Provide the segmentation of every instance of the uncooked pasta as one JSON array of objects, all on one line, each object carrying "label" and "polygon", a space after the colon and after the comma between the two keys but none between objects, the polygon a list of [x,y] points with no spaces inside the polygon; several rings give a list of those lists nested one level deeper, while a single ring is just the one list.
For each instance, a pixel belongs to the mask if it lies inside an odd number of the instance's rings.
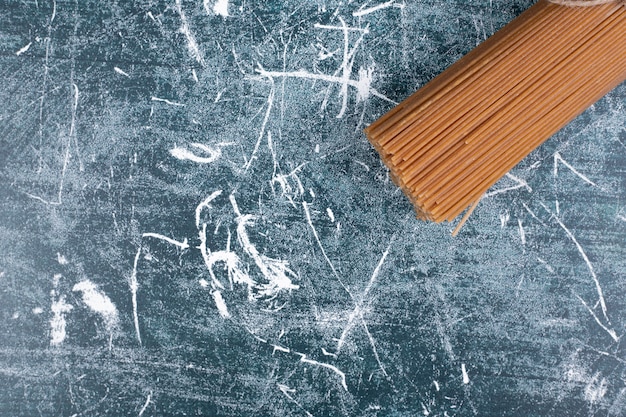
[{"label": "uncooked pasta", "polygon": [[593,3],[582,1],[540,1],[367,128],[366,135],[389,168],[392,179],[402,188],[414,205],[419,218],[436,222],[451,221],[479,199],[495,183],[533,150],[600,98],[626,79],[626,7],[620,2],[601,1]]}]

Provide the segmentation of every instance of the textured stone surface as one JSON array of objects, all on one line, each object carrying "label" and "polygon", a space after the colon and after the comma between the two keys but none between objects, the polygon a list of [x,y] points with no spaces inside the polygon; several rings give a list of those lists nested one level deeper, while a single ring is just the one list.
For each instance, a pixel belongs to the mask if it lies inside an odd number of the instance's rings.
[{"label": "textured stone surface", "polygon": [[0,16],[0,202],[0,414],[19,416],[191,415],[230,416],[547,416],[625,415],[626,411],[626,359],[621,337],[626,330],[626,170],[626,86],[619,87],[521,163],[487,195],[457,239],[450,236],[452,226],[415,221],[410,204],[388,178],[387,172],[361,130],[531,4],[525,0],[342,2],[306,1],[169,1],[104,2],[86,1],[4,2]]}]

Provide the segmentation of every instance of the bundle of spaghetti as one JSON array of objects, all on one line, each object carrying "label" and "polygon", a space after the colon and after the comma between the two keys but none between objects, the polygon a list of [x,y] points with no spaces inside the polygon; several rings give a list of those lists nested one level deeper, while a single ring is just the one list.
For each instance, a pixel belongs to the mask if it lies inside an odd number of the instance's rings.
[{"label": "bundle of spaghetti", "polygon": [[367,128],[366,135],[390,170],[391,177],[414,204],[418,218],[439,222],[452,220],[473,203],[477,202],[486,191],[533,150],[582,112],[626,79],[626,7],[620,2],[600,0],[602,4],[591,7],[574,7],[544,0],[540,1]]}]

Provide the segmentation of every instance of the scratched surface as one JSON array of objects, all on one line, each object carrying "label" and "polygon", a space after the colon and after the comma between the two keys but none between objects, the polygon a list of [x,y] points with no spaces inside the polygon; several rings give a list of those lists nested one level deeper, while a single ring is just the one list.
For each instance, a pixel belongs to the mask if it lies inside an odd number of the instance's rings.
[{"label": "scratched surface", "polygon": [[420,223],[364,137],[362,129],[530,5],[530,0],[382,1],[157,1],[111,2],[51,0],[24,2],[5,0],[0,7],[0,414],[10,416],[140,416],[195,415],[218,416],[626,416],[626,351],[621,342],[626,330],[626,87],[622,85],[526,159],[488,193],[457,239],[449,236],[454,225]]}]

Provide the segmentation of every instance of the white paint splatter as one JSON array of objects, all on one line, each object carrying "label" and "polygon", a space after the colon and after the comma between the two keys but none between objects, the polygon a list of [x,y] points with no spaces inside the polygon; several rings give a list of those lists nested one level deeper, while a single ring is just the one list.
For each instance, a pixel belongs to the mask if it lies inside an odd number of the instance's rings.
[{"label": "white paint splatter", "polygon": [[468,373],[466,367],[465,363],[462,363],[461,365],[462,377],[463,384],[469,384],[470,381]]},{"label": "white paint splatter", "polygon": [[608,382],[606,378],[599,379],[600,374],[596,374],[589,382],[586,386],[584,390],[584,397],[586,401],[593,405],[597,403],[604,397],[607,392],[608,388]]},{"label": "white paint splatter", "polygon": [[502,230],[507,224],[510,219],[510,216],[507,210],[506,212],[499,215],[500,219],[501,226]]},{"label": "white paint splatter", "polygon": [[229,16],[228,9],[228,0],[217,0],[213,6],[213,11],[216,15],[220,15],[224,17],[228,17]]},{"label": "white paint splatter", "polygon": [[391,0],[365,9],[363,6],[356,11],[352,13],[354,17],[359,17],[390,7],[396,7],[401,9],[405,8],[403,4],[395,4],[395,0]]},{"label": "white paint splatter", "polygon": [[357,103],[366,101],[369,97],[371,90],[371,84],[373,77],[374,69],[373,65],[366,69],[361,67],[358,72],[358,81],[356,86],[357,92],[356,99]]},{"label": "white paint splatter", "polygon": [[230,314],[227,307],[224,299],[221,293],[221,291],[217,290],[215,290],[211,292],[211,293],[219,313],[221,317],[225,318],[229,318]]},{"label": "white paint splatter", "polygon": [[334,353],[330,352],[329,353],[326,349],[322,347],[321,349],[322,353],[326,356],[330,356],[334,358],[335,358],[339,357]]},{"label": "white paint splatter", "polygon": [[152,391],[147,395],[146,401],[140,410],[138,414],[138,417],[142,417],[142,416],[146,410],[151,401]]},{"label": "white paint splatter", "polygon": [[182,107],[186,106],[184,104],[172,101],[168,99],[161,98],[153,96],[151,98],[152,101],[161,102],[162,102],[169,105]]},{"label": "white paint splatter", "polygon": [[[318,80],[353,87],[361,91],[360,96],[364,97],[363,90],[367,78],[356,80],[337,76],[310,72],[302,70],[292,71],[265,71],[259,64],[257,71],[260,75],[269,78],[276,78],[280,77],[295,78],[314,80]],[[393,104],[399,104],[382,94],[370,86],[368,94],[382,99]],[[347,89],[344,87],[342,91]]]},{"label": "white paint splatter", "polygon": [[115,306],[107,295],[103,292],[93,283],[89,280],[84,280],[74,285],[72,289],[73,291],[82,293],[82,300],[91,310],[99,314],[104,321],[107,330],[110,334],[118,325],[119,321],[118,312]]},{"label": "white paint splatter", "polygon": [[[259,134],[251,155],[249,159],[244,166],[246,173],[251,165],[257,157],[256,155],[262,140],[265,134],[266,127],[269,120],[273,105],[275,94],[275,89],[273,77],[269,76],[268,78],[271,84],[270,92],[269,92],[267,100],[267,106],[265,114],[260,129]],[[271,138],[267,139],[271,142]],[[268,131],[268,135],[270,134]]]},{"label": "white paint splatter", "polygon": [[189,160],[193,162],[204,164],[211,163],[217,160],[221,155],[221,148],[213,149],[203,144],[197,143],[191,143],[190,146],[201,151],[205,155],[198,155],[191,151],[185,148],[175,146],[174,148],[170,150],[170,154],[176,158],[180,160]]},{"label": "white paint splatter", "polygon": [[130,75],[126,72],[120,68],[116,66],[115,65],[114,70],[115,72],[121,75],[128,77],[130,77]]},{"label": "white paint splatter", "polygon": [[555,271],[553,267],[549,265],[546,261],[541,258],[537,257],[537,259],[540,263],[544,265],[547,270],[551,273],[555,273]]},{"label": "white paint splatter", "polygon": [[526,237],[525,232],[521,219],[518,219],[518,221],[519,233],[522,245],[525,245],[526,243]]},{"label": "white paint splatter", "polygon": [[573,234],[563,223],[559,218],[553,215],[554,219],[565,232],[572,242],[573,242],[588,268],[594,282],[598,296],[603,315],[606,321],[610,323],[607,313],[607,308],[602,288],[599,280],[591,263],[584,250],[577,240]]},{"label": "white paint splatter", "polygon": [[282,196],[286,198],[295,209],[296,205],[295,202],[304,192],[304,188],[300,179],[298,176],[299,171],[306,165],[303,163],[298,166],[288,174],[274,174],[270,184],[274,192],[274,185],[278,184],[281,189]]},{"label": "white paint splatter", "polygon": [[256,216],[248,215],[241,215],[233,193],[229,197],[234,211],[237,216],[237,239],[246,254],[250,256],[267,281],[267,284],[259,284],[260,294],[272,299],[276,297],[281,291],[290,291],[294,289],[299,289],[298,285],[293,284],[291,278],[297,278],[296,274],[290,269],[287,261],[271,258],[260,254],[254,245],[250,241],[247,231],[247,227],[252,226]]},{"label": "white paint splatter", "polygon": [[532,188],[528,184],[527,182],[508,172],[505,176],[517,183],[517,185],[491,191],[485,194],[484,197],[490,197],[510,191],[516,190],[522,188],[526,188],[528,192],[532,192]]},{"label": "white paint splatter", "polygon": [[272,345],[273,349],[273,354],[277,351],[283,352],[286,353],[290,353],[290,349],[279,345]]},{"label": "white paint splatter", "polygon": [[301,358],[300,361],[304,363],[315,365],[329,369],[339,375],[341,379],[341,384],[345,391],[348,391],[345,373],[340,370],[335,366],[325,363],[320,362],[313,360],[307,358],[307,355],[297,352],[293,352],[302,357]]},{"label": "white paint splatter", "polygon": [[313,417],[313,415],[302,406],[291,394],[295,394],[296,390],[289,387],[289,386],[282,384],[277,384],[278,387],[281,392],[290,400],[295,404],[304,412],[307,417]]},{"label": "white paint splatter", "polygon": [[57,262],[61,265],[66,265],[68,264],[68,260],[61,254],[57,252]]},{"label": "white paint splatter", "polygon": [[211,194],[206,198],[196,207],[195,212],[196,227],[199,228],[200,226],[200,219],[202,212],[205,208],[210,209],[211,208],[210,203],[222,194],[223,190],[217,190]]},{"label": "white paint splatter", "polygon": [[545,225],[530,208],[524,203],[522,203],[522,205],[529,214],[538,222],[542,225],[545,226]]},{"label": "white paint splatter", "polygon": [[40,307],[36,307],[32,309],[32,313],[36,315],[42,314],[43,313],[43,309]]},{"label": "white paint splatter", "polygon": [[[234,284],[242,284],[247,287],[248,299],[250,301],[257,299],[255,292],[257,284],[249,275],[239,257],[236,253],[230,251],[230,230],[229,232],[226,250],[216,251],[210,251],[207,246],[206,229],[207,226],[205,222],[199,232],[199,237],[200,243],[199,248],[212,280],[211,285],[216,291],[218,289],[223,290],[225,287],[216,276],[214,270],[216,263],[222,263],[225,265],[231,290]],[[210,285],[205,279],[200,279],[200,285],[204,287]]]},{"label": "white paint splatter", "polygon": [[176,7],[181,20],[181,26],[179,30],[185,37],[187,41],[187,48],[191,56],[199,63],[204,67],[205,65],[204,59],[196,40],[191,31],[186,17],[182,8],[181,0],[176,0]]},{"label": "white paint splatter", "polygon": [[327,208],[327,214],[330,220],[334,223],[335,221],[335,217],[333,212],[331,208],[329,208],[331,207]]},{"label": "white paint splatter", "polygon": [[597,186],[597,185],[587,177],[575,169],[575,168],[562,158],[560,154],[557,151],[554,155],[554,177],[558,177],[558,163],[560,162],[568,168],[572,172],[577,176],[590,185]]},{"label": "white paint splatter", "polygon": [[348,317],[348,321],[338,341],[336,353],[339,353],[350,331],[353,327],[355,318],[361,318],[362,323],[362,315],[363,305],[366,301],[367,297],[379,275],[383,265],[389,253],[390,245],[383,254],[373,272],[367,285],[355,307]]},{"label": "white paint splatter", "polygon": [[28,44],[21,48],[17,51],[16,50],[16,55],[19,56],[24,53],[27,52],[32,45],[32,42],[29,42]]},{"label": "white paint splatter", "polygon": [[186,238],[181,242],[157,233],[145,233],[141,236],[144,237],[150,237],[165,241],[173,245],[177,246],[183,250],[185,250],[189,248],[189,244],[188,243],[187,238]]},{"label": "white paint splatter", "polygon": [[60,296],[57,300],[53,300],[51,308],[53,315],[50,322],[51,329],[50,332],[50,346],[58,346],[63,343],[66,337],[66,325],[65,314],[73,309],[73,306],[65,302],[65,296]]},{"label": "white paint splatter", "polygon": [[133,320],[137,339],[140,345],[142,345],[142,341],[140,331],[138,313],[137,292],[139,287],[137,278],[137,274],[138,262],[142,249],[143,248],[139,247],[136,253],[134,260],[133,266],[133,270],[131,274],[130,281],[131,299],[133,311]]},{"label": "white paint splatter", "polygon": [[595,313],[593,309],[578,295],[574,294],[578,300],[579,300],[592,316],[596,322],[602,329],[608,333],[615,342],[619,342],[620,338],[617,334],[613,329],[607,327],[599,318]]}]

